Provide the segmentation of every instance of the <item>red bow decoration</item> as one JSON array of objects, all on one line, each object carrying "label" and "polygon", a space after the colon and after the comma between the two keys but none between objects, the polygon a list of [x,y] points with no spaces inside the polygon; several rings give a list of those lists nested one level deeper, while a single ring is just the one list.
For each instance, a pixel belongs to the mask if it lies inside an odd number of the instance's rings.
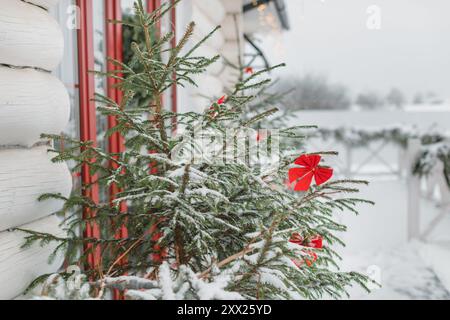
[{"label": "red bow decoration", "polygon": [[293,233],[289,241],[290,242],[301,246],[318,249],[322,249],[323,247],[323,238],[319,235],[314,236],[310,238],[304,238],[298,233]]},{"label": "red bow decoration", "polygon": [[289,170],[289,186],[291,186],[293,182],[296,182],[294,189],[296,191],[307,191],[310,187],[314,176],[315,181],[318,186],[326,182],[331,178],[333,174],[333,168],[319,166],[321,159],[321,155],[301,155],[294,163],[302,167],[293,168]]},{"label": "red bow decoration", "polygon": [[320,236],[318,235],[308,240],[308,245],[306,246],[317,249],[322,249],[323,247],[323,238]]},{"label": "red bow decoration", "polygon": [[289,241],[290,242],[298,245],[303,246],[304,242],[304,238],[298,233],[293,233]]},{"label": "red bow decoration", "polygon": [[[293,233],[289,242],[305,247],[317,249],[323,249],[323,239],[319,234],[313,237],[308,239],[303,238],[299,233]],[[313,263],[317,261],[318,257],[316,253],[310,250],[301,250],[309,257],[303,257],[303,260],[297,259],[292,259],[293,262],[299,269],[305,262],[308,267],[312,267]]]}]

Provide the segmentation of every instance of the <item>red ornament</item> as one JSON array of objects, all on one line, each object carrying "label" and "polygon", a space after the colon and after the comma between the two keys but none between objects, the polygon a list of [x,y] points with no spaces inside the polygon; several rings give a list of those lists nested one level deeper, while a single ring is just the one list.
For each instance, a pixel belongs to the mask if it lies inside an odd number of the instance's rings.
[{"label": "red ornament", "polygon": [[245,73],[248,74],[252,74],[254,73],[254,69],[251,67],[246,67],[244,70]]},{"label": "red ornament", "polygon": [[226,96],[223,96],[217,100],[217,104],[219,105],[223,105],[224,104],[226,100]]},{"label": "red ornament", "polygon": [[[214,104],[209,108],[210,112],[210,117],[213,119],[217,117],[219,113],[217,112],[216,107],[218,107]],[[224,104],[227,98],[226,96],[223,96],[217,100],[216,103],[216,104],[220,106]]]},{"label": "red ornament", "polygon": [[323,238],[319,235],[318,235],[314,237],[310,239],[309,238],[308,244],[307,246],[311,248],[320,249],[324,248],[323,247]]},{"label": "red ornament", "polygon": [[318,257],[316,253],[311,251],[307,251],[306,253],[311,257],[304,258],[304,260],[307,266],[310,267],[316,262]]},{"label": "red ornament", "polygon": [[[289,242],[294,243],[303,247],[307,247],[317,249],[323,249],[323,239],[319,234],[313,237],[308,239],[303,238],[299,233],[293,233],[289,241]],[[314,251],[305,249],[301,251],[308,255],[301,260],[299,259],[292,259],[293,263],[300,268],[305,262],[308,267],[310,267],[316,262],[318,258],[317,254]]]},{"label": "red ornament", "polygon": [[304,251],[306,250],[302,251],[306,254],[307,254],[307,257],[303,257],[303,259],[292,259],[292,262],[299,268],[300,268],[306,263],[307,266],[310,267],[317,261],[318,257],[316,253],[311,251]]},{"label": "red ornament", "polygon": [[[167,255],[167,253],[159,244],[155,244],[153,247],[153,248],[155,251],[152,256],[153,261],[157,263],[161,263]],[[152,241],[156,242],[161,238],[162,238],[164,234],[161,232],[157,232],[159,233],[154,233],[151,239]]]},{"label": "red ornament", "polygon": [[290,240],[289,241],[289,242],[300,245],[301,246],[302,246],[304,242],[304,238],[298,233],[293,233]]},{"label": "red ornament", "polygon": [[294,163],[302,167],[293,168],[289,170],[289,185],[291,186],[293,182],[296,182],[294,189],[296,191],[307,191],[310,187],[314,176],[315,181],[318,186],[326,182],[331,178],[333,174],[333,168],[319,166],[321,155],[301,155]]}]

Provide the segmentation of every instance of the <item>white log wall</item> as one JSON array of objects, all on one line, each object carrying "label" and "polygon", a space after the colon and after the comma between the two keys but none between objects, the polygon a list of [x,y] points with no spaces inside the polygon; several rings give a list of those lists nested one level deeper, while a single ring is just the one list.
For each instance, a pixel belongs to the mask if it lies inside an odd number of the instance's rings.
[{"label": "white log wall", "polygon": [[48,70],[52,70],[58,66],[63,54],[64,42],[61,30],[56,21],[43,9],[34,5],[18,0],[1,0],[0,21],[0,64],[4,64],[23,67],[34,67]]},{"label": "white log wall", "polygon": [[[23,245],[25,233],[19,232],[14,232],[4,231],[0,233],[0,300],[12,299],[23,293],[30,283],[40,275],[51,273],[56,271],[61,265],[63,261],[63,256],[59,254],[51,264],[48,263],[48,258],[55,248],[57,244],[55,243],[42,247],[38,244],[33,244],[31,247],[24,249],[19,248]],[[64,232],[60,226],[61,220],[55,216],[50,216],[29,224],[22,226],[23,229],[49,233],[59,236],[64,236]]]},{"label": "white log wall", "polygon": [[70,194],[72,186],[72,178],[66,164],[53,164],[50,160],[52,155],[47,152],[48,146],[39,145],[41,133],[60,133],[66,126],[69,118],[70,106],[68,94],[63,84],[48,72],[59,64],[63,53],[64,43],[60,27],[45,9],[56,4],[58,0],[1,0],[0,9],[0,74],[0,299],[11,299],[20,295],[30,282],[40,275],[57,271],[63,261],[60,257],[48,265],[49,254],[54,250],[54,245],[42,247],[35,245],[26,249],[20,248],[24,241],[24,234],[11,230],[15,228],[29,229],[43,232],[62,234],[59,219],[51,215],[63,205],[60,201],[37,202],[37,198],[44,193],[61,193],[64,197]]},{"label": "white log wall", "polygon": [[28,2],[48,9],[54,7],[60,1],[58,0],[25,0],[25,2]]},{"label": "white log wall", "polygon": [[47,152],[47,146],[40,146],[30,149],[22,149],[0,150],[0,230],[6,230],[10,228],[22,225],[49,215],[56,211],[61,207],[62,203],[58,201],[47,201],[39,202],[35,200],[43,193],[60,193],[65,196],[69,195],[72,186],[71,181],[71,176],[65,163],[53,164],[51,160],[52,155]]},{"label": "white log wall", "polygon": [[65,87],[57,78],[48,73],[37,71],[33,69],[16,69],[5,67],[0,67],[0,145],[10,145],[31,146],[38,141],[42,133],[58,134],[63,131],[69,119],[70,113],[70,103],[69,96]]},{"label": "white log wall", "polygon": [[[240,43],[243,48],[242,17],[242,0],[192,0],[189,4],[189,8],[183,7],[183,14],[190,13],[189,20],[196,21],[196,29],[193,39],[194,43],[200,40],[207,35],[219,24],[222,28],[218,31],[201,47],[196,51],[196,55],[212,57],[216,55],[220,55],[235,64],[238,64],[238,46]],[[187,99],[189,101],[188,106],[181,106],[182,111],[202,111],[212,103],[211,99],[220,97],[226,93],[238,78],[239,72],[231,68],[226,66],[224,58],[220,60],[208,68],[206,74],[198,75],[194,79],[199,87],[190,89]],[[236,31],[236,27],[234,16],[235,14],[239,31]]]}]

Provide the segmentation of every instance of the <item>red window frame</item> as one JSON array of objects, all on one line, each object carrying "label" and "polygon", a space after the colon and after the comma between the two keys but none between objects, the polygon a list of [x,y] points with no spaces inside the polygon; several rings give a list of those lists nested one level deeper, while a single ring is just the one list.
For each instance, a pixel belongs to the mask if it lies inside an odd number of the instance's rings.
[{"label": "red window frame", "polygon": [[[91,0],[77,0],[76,3],[80,10],[80,25],[77,33],[78,55],[79,93],[80,140],[84,142],[91,141],[95,146],[97,143],[96,108],[94,100],[95,94],[95,81],[94,74],[88,71],[94,70],[93,26],[93,9]],[[95,203],[99,203],[99,188],[96,175],[90,175],[89,164],[84,164],[81,169],[82,194],[90,199]],[[99,245],[94,248],[92,244],[84,244],[84,250],[89,252],[87,258],[87,263],[86,268],[89,270],[96,270],[101,264],[101,249]],[[84,238],[100,238],[100,231],[99,226],[95,223],[87,222],[83,234]],[[83,208],[83,218],[88,219],[95,216],[96,212],[88,208]]]},{"label": "red window frame", "polygon": [[[90,141],[97,145],[96,106],[94,101],[95,95],[95,81],[94,74],[89,72],[94,70],[93,10],[92,0],[76,0],[76,4],[80,10],[80,24],[77,34],[78,58],[79,93],[80,140],[84,142]],[[106,22],[106,31],[107,56],[120,61],[123,59],[122,32],[122,26]],[[99,188],[96,175],[90,175],[89,164],[84,164],[81,169],[81,181],[83,186],[91,186],[82,190],[82,194],[90,199],[95,203],[99,203]],[[94,248],[92,244],[85,244],[84,250],[89,251],[86,268],[90,270],[97,270],[101,265],[101,249],[98,245]],[[105,19],[120,20],[122,14],[120,0],[105,0]],[[110,152],[119,153],[124,151],[124,140],[118,132],[108,139],[108,147]],[[123,93],[113,86],[118,83],[116,79],[107,79],[107,95],[117,102],[121,101]],[[85,230],[82,237],[100,239],[100,230],[98,224],[91,222],[86,222]],[[177,88],[175,83],[172,89],[171,110],[177,113]],[[147,0],[147,8],[150,13],[161,5],[161,0]],[[88,208],[83,208],[83,218],[88,219],[96,216],[96,212]],[[176,9],[171,10],[171,21],[172,29],[176,34]],[[110,199],[114,199],[115,195],[120,191],[117,186],[113,185],[110,190]],[[108,117],[108,127],[116,126],[117,122],[114,117]],[[118,236],[122,238],[127,236],[127,229],[122,227]],[[118,68],[108,61],[107,67],[109,72]],[[176,38],[174,37],[171,42],[172,47],[176,46]],[[126,211],[126,204],[121,204],[121,210]],[[175,0],[169,0],[172,4]]]},{"label": "red window frame", "polygon": [[[104,3],[105,7],[106,45],[106,57],[122,62],[123,58],[122,24],[119,24],[110,22],[110,20],[120,21],[122,18],[121,5],[120,0],[105,0]],[[107,77],[107,96],[120,105],[123,97],[123,91],[115,86],[119,84],[119,80],[115,78]],[[124,139],[119,132],[116,132],[108,138],[108,148],[110,153],[121,153],[125,151]],[[114,182],[110,187],[109,193],[111,202],[115,199],[117,194],[121,191]],[[107,71],[110,72],[120,70],[120,67],[108,60],[107,65]],[[112,116],[108,116],[108,127],[111,128],[115,127],[118,123],[116,117]],[[128,236],[128,232],[125,226],[122,226],[117,235],[118,238],[125,238]],[[127,208],[126,203],[122,202],[120,205],[120,212],[126,212]],[[112,162],[111,167],[116,170],[118,167],[116,163]]]},{"label": "red window frame", "polygon": [[[121,0],[104,0],[105,12],[105,26],[106,48],[106,56],[111,59],[121,62],[123,62],[123,30],[121,24],[111,22],[111,20],[120,21],[122,18]],[[107,77],[107,96],[118,104],[122,103],[123,95],[123,91],[116,86],[120,83],[119,79]],[[118,154],[125,151],[125,143],[123,136],[118,132],[116,132],[108,138],[108,149],[110,153]],[[122,191],[114,182],[109,189],[109,199],[112,205],[113,200],[116,199],[117,194]],[[125,225],[121,225],[115,236],[118,239],[123,239],[128,237],[128,231]],[[108,59],[107,64],[107,72],[119,71],[121,68]],[[118,124],[116,116],[108,116],[108,128],[113,128]],[[118,290],[114,290],[113,294],[114,300],[120,300],[124,299],[123,294]],[[119,209],[121,213],[127,212],[127,203],[124,201],[119,204]],[[118,166],[113,160],[110,165],[114,169],[118,169]],[[127,259],[125,258],[118,262],[121,265],[126,265]],[[119,78],[122,74],[116,74]]]},{"label": "red window frame", "polygon": [[[171,27],[174,34],[173,39],[172,37],[171,44],[172,48],[175,48],[177,44],[177,36],[176,38],[177,32],[177,18],[176,7],[173,7],[171,11]],[[173,74],[173,79],[175,82],[172,86],[172,93],[171,91],[172,97],[172,108],[171,108],[173,113],[176,113],[178,108],[177,93],[176,75],[176,73]],[[174,129],[176,128],[176,124],[177,120],[175,117],[173,120]],[[175,0],[170,0],[172,5],[175,3]]]}]

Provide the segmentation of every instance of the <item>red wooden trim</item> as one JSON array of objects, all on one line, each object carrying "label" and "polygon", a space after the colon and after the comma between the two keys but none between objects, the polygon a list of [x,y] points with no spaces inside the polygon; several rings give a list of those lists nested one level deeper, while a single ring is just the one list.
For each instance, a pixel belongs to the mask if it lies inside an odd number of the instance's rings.
[{"label": "red wooden trim", "polygon": [[[173,7],[171,11],[171,25],[174,35],[171,41],[171,44],[172,48],[175,48],[177,44],[176,31],[177,33],[177,20],[176,7]],[[175,82],[172,87],[172,93],[171,91],[172,98],[171,100],[172,104],[171,108],[173,113],[176,113],[178,108],[177,107],[178,102],[177,99],[177,83]],[[174,131],[176,125],[177,119],[175,118],[173,119]],[[176,81],[176,75],[174,72],[173,76],[173,80]],[[172,6],[175,2],[175,0],[171,0],[171,1]]]},{"label": "red wooden trim", "polygon": [[[161,0],[147,0],[147,12],[150,13],[161,7]],[[161,21],[158,21],[156,26],[157,36],[159,37],[161,33]]]},{"label": "red wooden trim", "polygon": [[150,13],[154,11],[158,8],[159,8],[161,4],[161,0],[147,0],[147,11]]},{"label": "red wooden trim", "polygon": [[[155,253],[151,255],[151,259],[155,262],[160,263],[166,258],[167,254],[167,249],[162,248],[158,245],[154,245],[153,249],[154,249]],[[147,0],[147,10],[149,14],[161,7],[161,0]],[[162,233],[158,231],[158,225],[154,223],[151,227],[149,231],[152,236],[152,241],[157,241],[162,237]],[[158,173],[157,163],[155,162],[150,164],[150,174],[154,175]],[[160,37],[162,32],[161,27],[161,21],[158,21],[156,25],[156,37]],[[152,150],[148,153],[156,153],[156,151]],[[164,101],[162,94],[161,96],[161,101]]]},{"label": "red wooden trim", "polygon": [[[122,62],[123,60],[123,43],[122,26],[121,24],[109,22],[109,20],[121,20],[122,16],[120,0],[104,0],[105,9],[106,51],[106,57]],[[107,96],[120,105],[123,98],[123,91],[115,86],[120,83],[118,79],[107,77]],[[124,138],[118,131],[108,138],[108,148],[110,153],[121,153],[125,151]],[[111,204],[116,197],[118,193],[122,191],[114,182],[110,187],[109,192],[109,196]],[[118,239],[128,238],[128,231],[125,225],[122,225],[115,236]],[[118,125],[117,118],[113,116],[108,116],[108,127],[112,128]],[[110,72],[122,69],[109,61],[107,63],[107,71]],[[124,299],[123,293],[114,289],[113,296],[115,300],[120,300]],[[121,202],[119,208],[120,212],[127,212],[127,207],[126,202]],[[125,265],[128,259],[125,258],[118,262],[121,265]],[[119,168],[114,161],[109,164],[114,169]],[[120,77],[122,74],[115,74]]]},{"label": "red wooden trim", "polygon": [[[94,70],[93,26],[93,13],[92,2],[89,0],[77,0],[76,3],[80,10],[80,27],[77,33],[78,47],[79,96],[80,106],[80,137],[81,141],[92,141],[95,145],[97,141],[96,118],[95,104],[92,100],[95,92],[95,82],[94,75],[88,71]],[[84,164],[81,169],[82,186],[83,184],[82,194],[96,203],[99,203],[99,188],[96,182],[97,177],[90,174],[88,164]],[[101,249],[99,245],[93,248],[92,244],[86,244],[83,250],[93,250],[88,254],[87,265],[87,269],[97,269],[101,264]],[[89,238],[100,238],[100,227],[95,223],[86,223],[86,227],[83,236]],[[95,216],[96,212],[84,207],[83,212],[83,218],[89,218]],[[86,185],[92,185],[88,188],[85,188]]]},{"label": "red wooden trim", "polygon": [[[121,20],[122,16],[121,9],[120,0],[105,0],[106,38],[107,57],[123,62],[123,49],[122,26],[121,24],[111,23],[107,20]],[[107,95],[113,100],[118,103],[121,103],[123,96],[123,91],[114,86],[119,83],[119,80],[109,77],[107,79]],[[120,153],[125,151],[124,138],[117,132],[109,137],[109,152],[114,153]],[[120,191],[116,184],[112,184],[110,188],[110,197],[111,201],[115,199],[116,194]],[[117,119],[113,116],[108,116],[108,127],[113,129],[117,124]],[[108,61],[107,66],[107,72],[120,70],[121,68]],[[128,233],[125,226],[123,226],[120,231],[118,237],[123,238],[127,237]],[[125,212],[127,209],[126,204],[124,201],[120,206],[121,212]],[[111,166],[115,169],[117,169],[117,165],[112,161]]]}]

